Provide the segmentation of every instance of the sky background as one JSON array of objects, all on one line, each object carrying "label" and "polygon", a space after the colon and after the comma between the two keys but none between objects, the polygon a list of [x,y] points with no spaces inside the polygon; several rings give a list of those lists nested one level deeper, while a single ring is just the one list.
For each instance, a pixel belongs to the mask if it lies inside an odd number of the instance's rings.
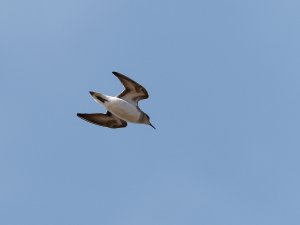
[{"label": "sky background", "polygon": [[[0,8],[0,225],[150,225],[300,225],[300,219],[300,118],[300,0],[231,0],[189,1],[153,0],[149,1],[127,0],[48,0],[1,0]],[[104,112],[104,108],[92,100],[89,91],[96,91],[116,96],[123,88],[111,71],[122,72],[146,87],[150,96],[149,100],[140,102],[140,106],[150,117],[157,130],[145,125],[130,124],[124,129],[109,129],[87,123],[76,117],[77,112],[85,113]]]}]

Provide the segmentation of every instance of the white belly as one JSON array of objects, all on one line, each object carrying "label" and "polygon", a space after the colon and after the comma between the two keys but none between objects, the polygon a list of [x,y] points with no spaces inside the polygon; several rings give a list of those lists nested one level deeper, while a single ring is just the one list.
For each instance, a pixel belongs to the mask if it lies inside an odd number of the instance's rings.
[{"label": "white belly", "polygon": [[134,122],[135,124],[139,120],[141,115],[141,111],[135,106],[121,99],[114,97],[113,96],[110,100],[110,102],[105,103],[105,105],[108,111],[109,111],[113,114],[121,119],[130,122]]}]

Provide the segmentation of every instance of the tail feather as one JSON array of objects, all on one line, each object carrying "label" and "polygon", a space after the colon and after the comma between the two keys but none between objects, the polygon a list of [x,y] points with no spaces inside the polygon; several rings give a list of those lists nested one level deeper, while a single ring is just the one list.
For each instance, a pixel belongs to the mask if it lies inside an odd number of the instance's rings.
[{"label": "tail feather", "polygon": [[93,97],[96,102],[104,103],[108,101],[106,96],[100,93],[94,92],[91,91],[90,93],[92,97]]}]

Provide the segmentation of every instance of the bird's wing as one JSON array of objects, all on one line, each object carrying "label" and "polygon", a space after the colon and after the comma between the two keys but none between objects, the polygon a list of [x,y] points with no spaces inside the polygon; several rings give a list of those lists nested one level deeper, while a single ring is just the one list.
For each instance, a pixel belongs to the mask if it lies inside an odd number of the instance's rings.
[{"label": "bird's wing", "polygon": [[122,128],[127,126],[127,122],[115,116],[108,111],[107,112],[106,114],[97,113],[91,114],[84,114],[78,113],[77,116],[86,121],[92,123],[96,125],[98,125],[111,128]]},{"label": "bird's wing", "polygon": [[142,86],[136,82],[124,75],[120,73],[116,72],[112,72],[120,81],[123,85],[125,88],[122,93],[117,96],[117,97],[122,99],[132,104],[137,106],[139,100],[146,99],[149,97],[147,90]]}]

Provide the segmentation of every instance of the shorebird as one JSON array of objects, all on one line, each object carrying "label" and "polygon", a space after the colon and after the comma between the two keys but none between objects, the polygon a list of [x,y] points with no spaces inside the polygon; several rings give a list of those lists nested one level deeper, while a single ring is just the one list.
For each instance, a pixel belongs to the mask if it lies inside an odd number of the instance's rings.
[{"label": "shorebird", "polygon": [[138,104],[139,100],[147,99],[149,96],[147,90],[142,86],[136,82],[124,75],[120,73],[116,72],[112,72],[121,82],[125,88],[119,95],[114,97],[91,91],[90,93],[94,100],[98,103],[104,106],[107,110],[106,114],[99,113],[87,114],[77,113],[77,116],[86,121],[94,124],[106,127],[113,128],[122,128],[127,126],[127,122],[129,122],[149,125],[155,129],[156,129],[151,123],[148,115],[139,108]]}]

